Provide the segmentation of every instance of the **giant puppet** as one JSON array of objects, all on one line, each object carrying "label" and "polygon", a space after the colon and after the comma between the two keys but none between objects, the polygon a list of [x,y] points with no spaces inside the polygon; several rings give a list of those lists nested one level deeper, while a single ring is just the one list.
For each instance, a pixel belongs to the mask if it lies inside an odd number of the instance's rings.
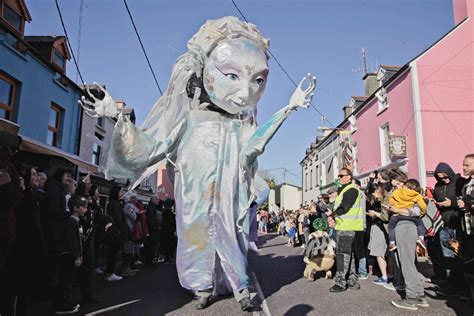
[{"label": "giant puppet", "polygon": [[94,103],[82,98],[82,104],[89,115],[115,117],[117,121],[113,134],[105,174],[107,178],[133,178],[138,183],[158,169],[157,164],[165,159],[174,178],[178,240],[176,263],[180,282],[183,287],[193,291],[199,298],[197,308],[206,308],[210,294],[234,293],[243,310],[253,309],[249,296],[249,278],[247,274],[248,220],[247,211],[255,196],[255,179],[257,167],[257,157],[262,154],[267,144],[291,112],[299,107],[308,107],[315,87],[315,78],[309,75],[303,79],[291,97],[288,105],[276,113],[264,124],[259,126],[256,121],[257,104],[265,89],[268,73],[268,57],[269,42],[253,24],[243,22],[234,17],[225,17],[220,19],[207,21],[187,44],[189,50],[176,60],[166,93],[156,103],[141,127],[136,127],[125,114],[118,109],[110,95],[104,90],[105,96],[102,100],[94,98]]}]

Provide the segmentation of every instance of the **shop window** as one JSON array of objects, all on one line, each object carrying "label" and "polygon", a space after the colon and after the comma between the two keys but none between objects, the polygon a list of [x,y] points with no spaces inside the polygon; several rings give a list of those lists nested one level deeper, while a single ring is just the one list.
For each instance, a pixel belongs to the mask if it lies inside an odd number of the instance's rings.
[{"label": "shop window", "polygon": [[11,78],[7,76],[0,72],[0,117],[8,120],[12,120],[13,108],[14,103],[15,105],[15,95],[17,86],[15,81]]},{"label": "shop window", "polygon": [[62,110],[58,106],[53,103],[52,103],[50,108],[49,117],[48,127],[47,140],[47,144],[52,146],[59,147],[60,129]]}]

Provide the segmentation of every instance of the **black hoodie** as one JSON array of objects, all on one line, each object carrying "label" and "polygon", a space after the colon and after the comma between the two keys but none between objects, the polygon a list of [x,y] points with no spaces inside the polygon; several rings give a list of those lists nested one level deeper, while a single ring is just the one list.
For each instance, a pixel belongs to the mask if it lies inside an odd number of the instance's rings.
[{"label": "black hoodie", "polygon": [[[444,222],[444,226],[448,228],[460,228],[460,218],[459,209],[457,205],[457,197],[460,196],[464,178],[460,177],[460,174],[455,174],[452,168],[447,163],[442,162],[437,165],[434,174],[437,181],[434,190],[434,199],[438,202],[443,202],[447,197],[451,202],[451,206],[447,207],[438,206],[441,213],[442,218]],[[450,182],[446,184],[445,182],[438,177],[438,173],[444,173],[450,178]]]}]

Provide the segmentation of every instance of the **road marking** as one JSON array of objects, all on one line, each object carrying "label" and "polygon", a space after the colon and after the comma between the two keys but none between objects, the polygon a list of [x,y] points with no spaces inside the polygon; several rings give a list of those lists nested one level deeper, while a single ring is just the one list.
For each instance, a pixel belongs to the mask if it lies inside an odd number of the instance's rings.
[{"label": "road marking", "polygon": [[262,315],[263,311],[263,315],[267,316],[271,316],[271,315],[270,311],[266,302],[266,298],[265,298],[259,283],[254,272],[250,270],[250,277],[257,291],[257,294],[261,302],[261,306],[262,310],[261,312],[253,312],[253,315],[256,316]]},{"label": "road marking", "polygon": [[97,315],[106,312],[118,309],[121,307],[132,304],[141,300],[142,299],[139,299],[135,300],[120,304],[112,306],[102,309],[86,314],[85,314],[86,316],[93,315]]}]

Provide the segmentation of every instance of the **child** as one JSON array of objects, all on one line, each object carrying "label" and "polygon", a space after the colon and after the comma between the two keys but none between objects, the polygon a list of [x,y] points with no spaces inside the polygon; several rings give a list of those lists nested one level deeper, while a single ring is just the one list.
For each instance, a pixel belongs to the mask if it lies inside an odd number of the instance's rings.
[{"label": "child", "polygon": [[69,293],[71,289],[73,276],[74,272],[74,268],[79,268],[82,263],[82,249],[81,236],[82,232],[79,223],[79,218],[84,215],[87,211],[88,200],[84,197],[79,195],[73,194],[68,201],[68,207],[72,215],[64,220],[64,242],[62,251],[60,252],[59,259],[58,280],[56,285],[55,294],[55,308],[56,314],[67,314],[77,312],[80,306],[77,304],[72,304],[69,300]]},{"label": "child", "polygon": [[419,217],[399,215],[400,214],[393,214],[390,219],[388,225],[389,247],[389,251],[394,251],[397,247],[395,241],[395,227],[400,220],[409,220],[416,224],[418,237],[417,243],[426,251],[426,247],[424,243],[424,236],[426,232],[426,229],[421,218],[425,214],[427,206],[423,198],[419,192],[421,191],[419,182],[414,179],[408,179],[404,187],[395,190],[389,200],[389,211],[391,207],[402,209],[412,208],[416,203],[422,211]]},{"label": "child", "polygon": [[289,240],[287,245],[289,246],[293,246],[294,247],[296,243],[295,240],[297,233],[296,224],[294,220],[290,220],[290,227],[288,233]]}]

